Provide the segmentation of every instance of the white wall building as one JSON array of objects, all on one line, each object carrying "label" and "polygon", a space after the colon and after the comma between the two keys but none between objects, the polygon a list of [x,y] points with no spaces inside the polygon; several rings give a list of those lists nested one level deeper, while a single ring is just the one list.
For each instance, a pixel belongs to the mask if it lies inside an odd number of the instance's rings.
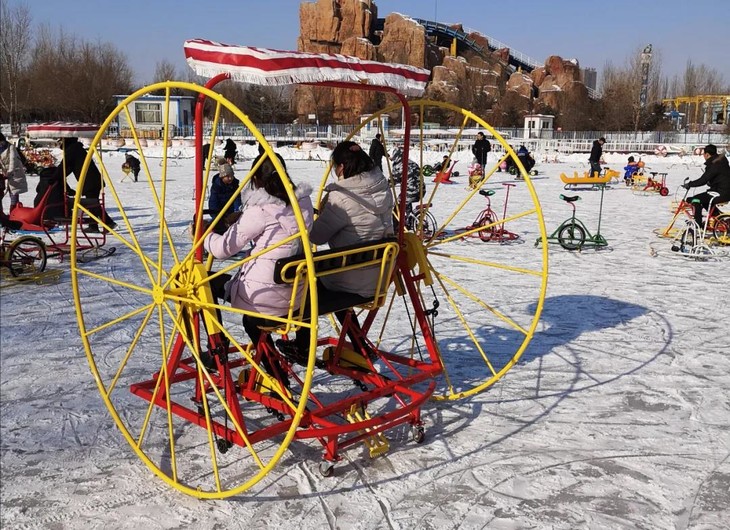
[{"label": "white wall building", "polygon": [[[178,130],[190,128],[193,123],[193,111],[195,98],[191,96],[170,96],[169,109],[167,119],[163,121],[163,115],[166,97],[164,96],[145,95],[129,103],[129,110],[135,129],[142,132],[143,136],[156,138],[161,136],[161,131],[166,121],[171,125],[170,136],[176,136]],[[128,136],[130,129],[126,114],[122,112],[117,115],[117,125],[120,136]],[[115,101],[118,106],[128,95],[114,95]]]},{"label": "white wall building", "polygon": [[532,138],[553,138],[553,128],[554,116],[550,115],[533,114],[525,116],[523,138],[527,139]]}]

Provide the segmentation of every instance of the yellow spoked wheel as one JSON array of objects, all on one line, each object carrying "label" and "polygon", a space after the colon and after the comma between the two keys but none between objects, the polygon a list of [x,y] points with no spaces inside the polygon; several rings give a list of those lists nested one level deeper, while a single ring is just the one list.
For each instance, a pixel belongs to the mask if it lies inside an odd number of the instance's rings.
[{"label": "yellow spoked wheel", "polygon": [[[306,406],[314,365],[313,346],[305,375],[293,376],[287,363],[272,365],[276,359],[263,356],[253,348],[241,325],[243,314],[268,319],[267,325],[285,327],[308,325],[278,314],[250,313],[215,301],[212,285],[225,274],[233,274],[253,259],[276,259],[278,245],[257,249],[254,254],[242,253],[222,262],[201,263],[195,256],[209,230],[198,226],[198,238],[193,239],[193,219],[203,219],[210,180],[217,166],[212,148],[204,165],[201,203],[192,200],[195,188],[193,161],[181,165],[170,156],[172,127],[165,119],[159,146],[151,146],[133,116],[142,111],[135,104],[148,93],[163,93],[154,110],[164,117],[171,115],[172,91],[180,89],[197,96],[204,95],[213,117],[211,131],[201,141],[215,147],[220,113],[225,108],[256,135],[281,176],[286,170],[247,116],[222,96],[201,86],[180,82],[164,82],[144,88],[125,99],[104,122],[91,145],[78,186],[82,186],[93,161],[100,170],[106,189],[106,209],[117,223],[114,228],[100,222],[119,251],[107,260],[84,262],[72,247],[71,271],[78,324],[90,367],[109,413],[137,455],[162,479],[185,493],[204,498],[223,498],[245,490],[263,478],[282,456],[294,436]],[[139,182],[120,183],[122,155],[101,153],[102,141],[113,124],[127,138],[141,163]],[[298,231],[287,241],[299,243],[310,266],[312,257],[305,223],[288,177],[282,179],[296,216]],[[258,165],[250,170],[238,169],[239,191],[247,187]],[[100,220],[77,200],[74,206],[75,220],[80,212]],[[313,345],[316,339],[316,296],[312,299]],[[307,276],[308,288],[314,288],[314,279]],[[217,336],[221,343],[212,344],[210,336]],[[214,345],[213,358],[205,355]],[[290,388],[283,382],[291,376]]]},{"label": "yellow spoked wheel", "polygon": [[[536,330],[546,293],[548,270],[547,244],[535,249],[533,242],[547,237],[539,201],[530,177],[507,141],[485,121],[467,110],[445,103],[420,100],[409,103],[415,126],[412,130],[409,174],[426,187],[421,194],[414,185],[416,201],[408,211],[397,212],[398,224],[406,230],[406,251],[415,269],[419,254],[425,262],[417,290],[425,314],[415,314],[406,294],[393,288],[389,303],[378,315],[369,337],[379,348],[423,359],[430,349],[436,348],[444,369],[434,399],[458,399],[484,390],[500,379],[524,354]],[[401,116],[402,105],[393,105],[372,116],[353,136],[365,129],[380,130],[390,157],[383,160],[383,170],[391,179],[396,199],[401,193],[402,166],[397,151],[402,148],[403,132],[396,129],[382,130],[382,115]],[[492,150],[480,176],[475,169],[471,150],[477,130],[491,135]],[[453,165],[447,179],[437,171],[430,177],[423,176],[424,166],[441,164],[445,155]],[[434,341],[423,337],[418,319],[427,319]],[[517,169],[516,176],[499,169],[505,162]],[[320,193],[330,177],[328,167],[320,187]],[[440,128],[426,128],[425,123],[440,123]],[[509,200],[505,214],[505,201],[509,190]]]}]

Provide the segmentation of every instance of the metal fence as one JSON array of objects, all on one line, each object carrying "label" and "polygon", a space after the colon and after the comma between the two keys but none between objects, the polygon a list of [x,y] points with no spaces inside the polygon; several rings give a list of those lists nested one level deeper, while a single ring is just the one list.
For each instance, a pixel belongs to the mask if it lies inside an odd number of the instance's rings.
[{"label": "metal fence", "polygon": [[[590,151],[593,140],[603,136],[607,141],[603,149],[607,151],[648,153],[663,149],[669,152],[688,152],[697,147],[711,143],[730,151],[730,135],[718,132],[655,131],[648,132],[564,131],[534,129],[530,131],[534,136],[526,139],[524,128],[496,128],[506,141],[515,147],[523,145],[531,149],[544,149],[562,152],[575,152]],[[356,130],[357,125],[275,124],[256,124],[256,128],[268,141],[277,145],[296,144],[303,142],[317,142],[332,144],[343,140]],[[429,148],[436,150],[448,150],[457,133],[461,131],[462,139],[457,149],[470,148],[478,129],[462,131],[446,128],[430,128],[426,131]],[[241,124],[227,124],[218,127],[216,135],[219,139],[230,138],[241,142],[256,141],[252,131]],[[398,143],[403,136],[403,129],[392,127],[385,131],[386,138],[392,143]],[[194,136],[193,126],[175,128],[174,136],[178,138],[190,138]],[[375,131],[363,131],[357,136],[358,141],[369,142]],[[207,122],[204,126],[204,137],[211,138],[212,124]],[[420,138],[420,129],[413,129],[412,139]],[[148,132],[154,136],[160,134],[161,129],[157,128]]]}]

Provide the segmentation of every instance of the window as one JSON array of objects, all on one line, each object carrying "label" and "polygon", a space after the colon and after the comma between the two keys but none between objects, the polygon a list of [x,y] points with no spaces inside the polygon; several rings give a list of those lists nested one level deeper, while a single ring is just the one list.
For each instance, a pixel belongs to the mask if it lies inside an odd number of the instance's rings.
[{"label": "window", "polygon": [[143,103],[137,102],[135,109],[135,119],[138,124],[162,124],[161,107],[161,103]]}]

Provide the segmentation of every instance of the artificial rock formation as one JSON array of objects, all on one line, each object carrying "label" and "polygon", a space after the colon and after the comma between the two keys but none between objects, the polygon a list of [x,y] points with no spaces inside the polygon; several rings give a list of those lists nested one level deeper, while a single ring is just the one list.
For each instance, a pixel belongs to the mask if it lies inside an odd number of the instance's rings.
[{"label": "artificial rock formation", "polygon": [[[432,76],[424,97],[447,102],[482,113],[493,125],[502,125],[536,109],[547,106],[558,110],[565,101],[587,100],[587,91],[581,82],[578,64],[549,55],[543,67],[537,68],[527,75],[508,66],[509,50],[505,48],[489,52],[487,37],[478,33],[471,33],[467,36],[484,50],[482,54],[470,49],[460,50],[457,57],[451,56],[449,49],[428,36],[424,27],[413,19],[398,13],[386,15],[382,32],[374,30],[378,14],[374,0],[318,0],[300,4],[300,33],[297,46],[300,51],[319,53],[339,53],[382,62],[406,64],[431,70]],[[295,99],[297,113],[302,121],[314,114],[320,122],[356,123],[361,115],[375,111],[394,101],[393,97],[369,91],[340,90],[318,87],[302,86],[297,89]],[[462,25],[454,25],[453,29],[463,31]]]}]

